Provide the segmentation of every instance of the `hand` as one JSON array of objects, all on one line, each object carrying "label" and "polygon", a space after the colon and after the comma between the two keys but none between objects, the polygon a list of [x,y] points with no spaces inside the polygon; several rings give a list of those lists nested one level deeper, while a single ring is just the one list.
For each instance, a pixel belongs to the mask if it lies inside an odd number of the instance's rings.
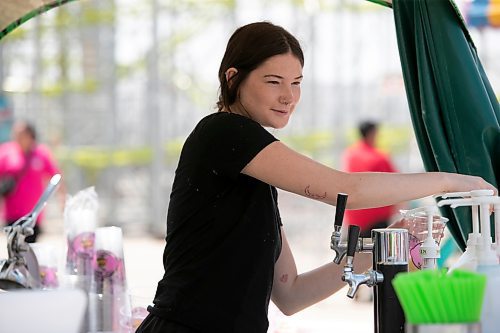
[{"label": "hand", "polygon": [[448,177],[447,184],[448,184],[446,192],[468,192],[472,190],[493,190],[496,197],[498,194],[498,189],[486,181],[482,178],[477,176],[464,175],[460,174],[448,173],[444,173]]}]

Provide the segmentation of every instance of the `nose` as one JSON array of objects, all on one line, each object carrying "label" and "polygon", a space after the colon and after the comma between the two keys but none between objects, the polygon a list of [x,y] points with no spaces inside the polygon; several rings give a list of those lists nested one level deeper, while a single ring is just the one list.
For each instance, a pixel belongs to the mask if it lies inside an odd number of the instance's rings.
[{"label": "nose", "polygon": [[280,103],[286,105],[286,106],[290,104],[291,104],[291,100],[286,98],[287,97],[281,96],[280,99]]},{"label": "nose", "polygon": [[293,101],[294,95],[292,90],[291,87],[286,87],[282,90],[280,98],[280,103],[287,105],[291,104]]}]

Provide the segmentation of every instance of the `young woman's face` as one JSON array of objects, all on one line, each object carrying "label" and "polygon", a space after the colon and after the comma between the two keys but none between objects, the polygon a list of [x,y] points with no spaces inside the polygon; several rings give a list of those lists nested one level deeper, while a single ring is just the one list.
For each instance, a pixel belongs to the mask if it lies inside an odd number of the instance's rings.
[{"label": "young woman's face", "polygon": [[232,111],[248,116],[259,123],[263,126],[279,129],[287,125],[290,117],[300,99],[301,91],[300,85],[302,78],[302,66],[299,60],[291,53],[288,53],[271,57],[250,73],[241,85],[239,89],[239,97],[235,104],[231,108]]}]

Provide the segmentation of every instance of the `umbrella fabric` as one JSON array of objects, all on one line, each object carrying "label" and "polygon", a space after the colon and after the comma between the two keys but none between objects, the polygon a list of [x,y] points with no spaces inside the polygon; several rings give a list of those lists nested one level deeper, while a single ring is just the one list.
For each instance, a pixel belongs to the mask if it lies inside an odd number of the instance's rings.
[{"label": "umbrella fabric", "polygon": [[[500,182],[500,110],[498,102],[479,59],[476,49],[459,12],[454,3],[448,0],[393,0],[393,5],[398,45],[406,91],[412,122],[420,152],[427,171],[442,171],[481,176],[497,187]],[[464,208],[453,210],[447,207],[441,211],[449,220],[448,227],[461,249],[465,248],[467,236],[472,231],[470,210]]]},{"label": "umbrella fabric", "polygon": [[0,39],[20,25],[31,18],[40,14],[48,10],[73,0],[0,0]]},{"label": "umbrella fabric", "polygon": [[500,27],[500,0],[476,0],[467,2],[463,10],[466,22],[469,27],[475,27],[479,28],[488,27]]},{"label": "umbrella fabric", "polygon": [[373,3],[379,4],[386,7],[392,8],[392,0],[366,0]]}]

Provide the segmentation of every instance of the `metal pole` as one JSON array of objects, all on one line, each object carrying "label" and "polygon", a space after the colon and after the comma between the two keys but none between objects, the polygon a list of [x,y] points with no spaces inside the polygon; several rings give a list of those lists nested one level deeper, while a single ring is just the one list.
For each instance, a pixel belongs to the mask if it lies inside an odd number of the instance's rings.
[{"label": "metal pole", "polygon": [[163,165],[163,159],[162,142],[159,103],[159,80],[158,51],[158,17],[159,7],[158,0],[152,0],[152,23],[151,28],[152,44],[149,52],[147,94],[147,107],[146,111],[149,116],[150,142],[152,149],[152,161],[150,173],[150,201],[151,205],[150,209],[151,227],[153,227],[164,220],[162,205],[161,177]]}]

